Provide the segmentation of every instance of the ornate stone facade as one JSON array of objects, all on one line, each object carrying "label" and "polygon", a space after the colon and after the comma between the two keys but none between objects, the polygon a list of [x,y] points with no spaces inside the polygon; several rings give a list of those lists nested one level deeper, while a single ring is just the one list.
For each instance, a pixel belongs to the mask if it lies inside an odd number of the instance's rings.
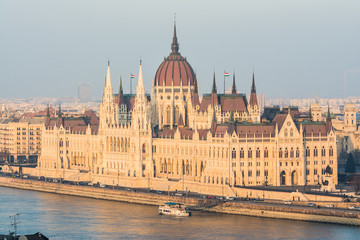
[{"label": "ornate stone facade", "polygon": [[330,122],[298,121],[289,114],[278,114],[272,122],[261,123],[260,108],[257,103],[254,74],[252,80],[252,86],[249,104],[245,94],[236,93],[235,76],[233,80],[233,91],[229,94],[217,94],[215,75],[214,73],[212,93],[204,95],[200,101],[196,76],[187,60],[180,55],[175,26],[171,53],[158,68],[152,86],[151,96],[145,95],[141,63],[140,65],[136,95],[124,95],[120,81],[119,94],[113,94],[110,76],[110,66],[108,66],[99,120],[94,113],[88,112],[83,118],[73,119],[55,118],[47,119],[43,133],[43,151],[37,168],[44,173],[55,172],[57,177],[64,177],[69,171],[74,173],[73,179],[80,179],[85,175],[91,175],[90,181],[114,185],[126,185],[130,182],[136,183],[162,179],[165,183],[184,181],[205,185],[231,186],[282,185],[312,185],[320,183],[328,176],[337,184],[336,139]]}]

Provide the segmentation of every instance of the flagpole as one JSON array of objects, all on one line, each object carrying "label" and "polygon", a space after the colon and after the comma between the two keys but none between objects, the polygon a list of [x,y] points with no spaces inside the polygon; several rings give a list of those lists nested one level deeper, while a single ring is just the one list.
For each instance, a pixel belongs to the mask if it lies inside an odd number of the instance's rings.
[{"label": "flagpole", "polygon": [[224,95],[225,93],[225,69],[224,71]]},{"label": "flagpole", "polygon": [[130,75],[130,94],[132,94],[132,72]]}]

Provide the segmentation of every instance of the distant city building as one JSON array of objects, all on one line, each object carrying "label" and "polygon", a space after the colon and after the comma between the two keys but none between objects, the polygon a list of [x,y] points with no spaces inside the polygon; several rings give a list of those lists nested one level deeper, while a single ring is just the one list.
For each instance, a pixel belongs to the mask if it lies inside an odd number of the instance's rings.
[{"label": "distant city building", "polygon": [[192,67],[180,53],[175,26],[170,55],[163,60],[155,74],[150,95],[146,95],[144,85],[141,64],[139,70],[136,94],[124,94],[121,82],[118,93],[114,95],[108,64],[99,117],[92,112],[88,112],[81,118],[48,117],[45,122],[42,141],[42,153],[38,163],[37,174],[59,178],[68,178],[84,181],[98,182],[109,185],[118,185],[149,188],[166,187],[171,190],[181,189],[185,181],[189,190],[199,192],[210,192],[210,189],[224,189],[232,194],[237,186],[286,185],[314,185],[329,181],[337,184],[337,157],[336,138],[330,121],[316,122],[300,118],[298,108],[289,107],[276,114],[276,108],[268,112],[272,119],[261,123],[260,104],[256,91],[254,74],[249,98],[244,94],[240,94],[236,91],[235,76],[231,93],[225,94],[218,93],[214,74],[211,93],[199,97],[198,81]]},{"label": "distant city building", "polygon": [[44,119],[14,119],[8,118],[6,119],[0,119],[0,161],[7,161],[11,163],[36,163],[39,156],[41,152],[41,143],[42,129],[44,125]]},{"label": "distant city building", "polygon": [[87,83],[83,83],[78,85],[78,99],[82,102],[87,102],[92,101],[92,86],[89,84]]}]

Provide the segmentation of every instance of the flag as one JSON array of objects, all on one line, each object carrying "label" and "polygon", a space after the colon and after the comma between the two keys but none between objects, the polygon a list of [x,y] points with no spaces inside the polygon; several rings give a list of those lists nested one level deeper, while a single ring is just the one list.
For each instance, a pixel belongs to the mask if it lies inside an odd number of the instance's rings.
[{"label": "flag", "polygon": [[135,75],[132,74],[130,75],[131,79],[135,78]]},{"label": "flag", "polygon": [[224,71],[224,76],[227,77],[229,76],[229,73],[225,72]]}]

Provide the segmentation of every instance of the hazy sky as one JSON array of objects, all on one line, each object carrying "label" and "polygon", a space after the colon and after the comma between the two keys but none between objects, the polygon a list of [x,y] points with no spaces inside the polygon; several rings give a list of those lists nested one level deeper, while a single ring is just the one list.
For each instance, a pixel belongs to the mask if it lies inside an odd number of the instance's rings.
[{"label": "hazy sky", "polygon": [[[145,85],[148,91],[157,68],[169,53],[173,30],[173,17],[176,12],[177,31],[181,54],[188,60],[197,74],[201,94],[211,90],[212,75],[215,68],[219,92],[223,90],[223,70],[232,73],[235,69],[237,87],[242,92],[250,92],[252,70],[255,69],[257,91],[269,97],[313,97],[318,93],[320,97],[344,97],[344,74],[347,70],[347,96],[360,96],[360,0],[250,0],[246,1],[234,0],[211,1],[207,0],[144,0],[140,1],[98,0],[63,0],[59,1],[37,0],[0,0],[0,98],[40,96],[59,97],[76,96],[78,83],[92,83],[94,97],[101,97],[108,58],[111,62],[111,76],[114,89],[118,88],[120,73],[123,77],[125,91],[129,91],[129,77],[131,72],[137,76],[140,57],[142,61]],[[231,86],[231,78],[228,78],[227,86]],[[134,90],[137,81],[133,83]]]}]

